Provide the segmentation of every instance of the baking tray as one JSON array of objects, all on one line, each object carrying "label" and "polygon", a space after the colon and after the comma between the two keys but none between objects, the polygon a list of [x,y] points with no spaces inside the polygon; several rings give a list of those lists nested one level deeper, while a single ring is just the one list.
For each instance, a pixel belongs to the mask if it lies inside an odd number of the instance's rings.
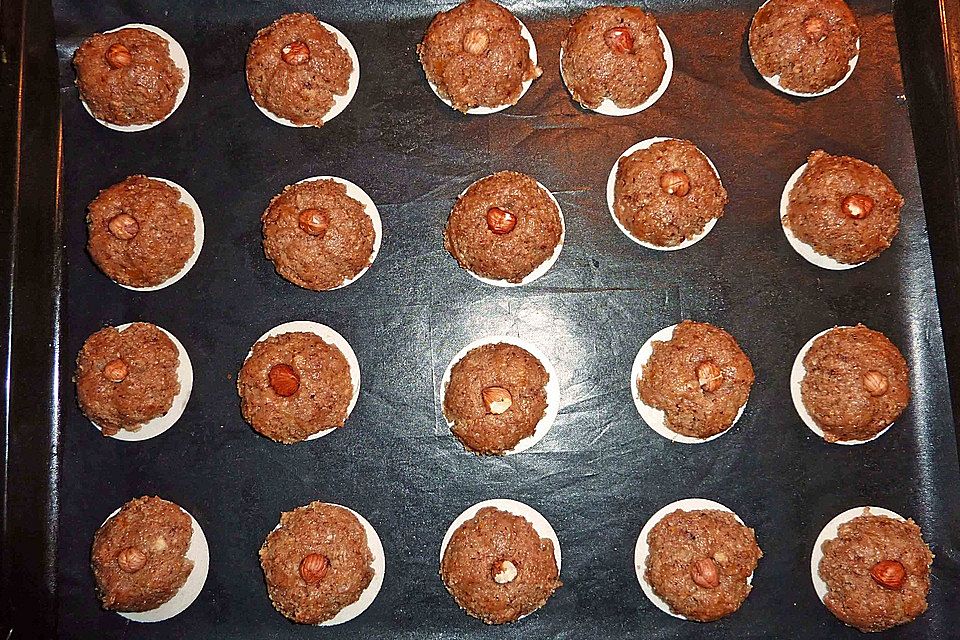
[{"label": "baking tray", "polygon": [[[535,36],[545,74],[516,107],[493,117],[461,117],[436,100],[424,82],[414,51],[432,15],[451,2],[98,2],[4,3],[4,43],[21,54],[6,98],[16,108],[16,166],[2,166],[10,209],[10,350],[3,576],[12,637],[115,638],[445,637],[857,637],[821,606],[810,584],[809,553],[822,524],[848,507],[873,503],[917,519],[936,554],[927,614],[890,637],[955,638],[960,617],[960,477],[948,375],[957,360],[957,180],[956,108],[941,21],[948,3],[852,1],[862,20],[864,52],[853,78],[833,95],[802,102],[776,94],[755,74],[744,41],[756,2],[647,2],[671,40],[677,62],[671,87],[651,110],[622,120],[585,113],[576,108],[558,79],[558,49],[568,19],[593,2],[508,2]],[[288,624],[268,603],[256,553],[280,513],[315,499],[341,503],[362,512],[382,537],[388,562],[383,589],[369,611],[345,626],[320,630]],[[696,496],[722,501],[755,528],[764,552],[751,595],[738,613],[709,626],[680,621],[658,612],[641,594],[631,565],[634,542],[645,520],[669,501]],[[439,543],[450,521],[473,503],[497,496],[525,501],[549,519],[562,542],[564,586],[543,609],[514,626],[487,628],[458,610],[437,576]],[[357,350],[363,377],[361,397],[345,431],[287,448],[255,435],[241,418],[234,380],[248,347],[267,329],[293,319],[317,320],[338,329]],[[639,421],[627,383],[632,358],[648,335],[687,316],[730,329],[753,361],[758,380],[742,420],[725,437],[695,448],[670,444]],[[134,624],[98,608],[88,564],[92,533],[116,506],[143,494],[159,494],[182,505],[200,522],[211,544],[210,575],[198,600],[185,613],[158,625]],[[451,356],[473,339],[498,332],[525,338],[542,347],[560,372],[562,413],[547,438],[525,454],[495,460],[468,456],[449,434],[438,409],[437,384]],[[859,321],[890,335],[911,362],[914,399],[893,431],[859,448],[827,445],[804,428],[787,392],[790,362],[808,337],[828,326]],[[775,213],[782,186],[811,148],[867,158],[885,169],[907,199],[899,238],[881,258],[849,273],[824,272],[804,262],[785,242]],[[104,325],[149,320],[173,332],[186,345],[196,373],[193,396],[181,421],[164,435],[138,444],[105,439],[78,412],[70,379],[77,350],[88,335]],[[346,289],[317,295],[281,280],[262,256],[258,217],[273,195],[302,177],[339,175],[363,186],[379,206],[386,233],[380,255],[368,275]],[[98,190],[136,172],[173,179],[193,193],[204,213],[208,235],[197,266],[178,284],[152,294],[122,290],[97,271],[85,253],[84,209]],[[536,284],[508,290],[480,285],[442,251],[441,230],[456,194],[477,178],[503,168],[529,172],[557,194],[568,224],[567,240],[557,265]],[[731,197],[725,216],[706,240],[678,254],[640,250],[612,225],[602,194],[606,174],[623,148],[655,134],[691,138],[716,162]],[[291,10],[311,10],[342,30],[359,50],[361,86],[348,110],[321,130],[288,129],[263,118],[248,97],[243,75],[244,52],[257,29]],[[177,38],[191,57],[191,83],[185,102],[168,122],[138,135],[112,132],[92,121],[78,102],[69,59],[84,36],[130,22],[156,23]]]}]

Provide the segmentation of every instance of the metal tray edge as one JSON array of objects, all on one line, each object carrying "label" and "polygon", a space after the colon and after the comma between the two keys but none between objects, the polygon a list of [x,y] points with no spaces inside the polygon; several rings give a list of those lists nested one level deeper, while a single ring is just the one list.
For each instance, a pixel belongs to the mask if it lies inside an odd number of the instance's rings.
[{"label": "metal tray edge", "polygon": [[0,6],[0,31],[3,47],[0,62],[0,118],[4,159],[0,164],[0,208],[7,255],[3,257],[5,341],[2,348],[5,380],[3,395],[4,440],[2,514],[2,546],[0,552],[0,626],[6,639],[54,637],[56,633],[56,551],[58,520],[59,355],[63,265],[61,218],[59,203],[61,132],[58,71],[51,3],[12,0]]},{"label": "metal tray edge", "polygon": [[960,439],[960,0],[936,0],[936,10],[920,10],[912,0],[895,0],[894,11],[906,90],[932,257],[949,379],[955,432]]}]

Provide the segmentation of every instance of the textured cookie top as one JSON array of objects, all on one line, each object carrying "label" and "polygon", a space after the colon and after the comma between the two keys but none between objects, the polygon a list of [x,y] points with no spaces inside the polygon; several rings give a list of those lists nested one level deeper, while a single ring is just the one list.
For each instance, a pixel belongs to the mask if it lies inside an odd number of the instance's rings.
[{"label": "textured cookie top", "polygon": [[100,428],[105,436],[113,435],[122,430],[137,431],[147,422],[168,413],[180,388],[178,373],[179,355],[177,347],[167,335],[156,326],[146,323],[133,323],[122,331],[112,327],[107,327],[91,335],[85,342],[78,356],[75,377],[78,401],[84,414]]},{"label": "textured cookie top", "polygon": [[468,0],[448,11],[439,13],[431,23],[418,50],[427,79],[436,86],[440,95],[448,99],[455,109],[464,112],[477,107],[496,107],[507,104],[514,104],[519,100],[524,82],[541,76],[541,69],[532,63],[529,43],[522,37],[519,22],[507,9],[490,0]]},{"label": "textured cookie top", "polygon": [[895,421],[907,405],[911,396],[907,363],[895,345],[882,333],[858,325],[854,327],[835,328],[816,339],[802,360],[806,372],[801,384],[801,396],[804,406],[830,442],[870,439]]},{"label": "textured cookie top", "polygon": [[850,61],[858,54],[857,43],[860,31],[855,15],[842,0],[771,0],[754,16],[749,35],[749,48],[754,62],[761,74],[767,77],[779,76],[780,85],[789,90],[801,93],[819,93],[837,84],[847,74]]},{"label": "textured cookie top", "polygon": [[444,245],[462,267],[483,277],[517,283],[552,257],[561,240],[563,229],[559,208],[546,191],[531,177],[520,173],[505,171],[483,178],[471,186],[456,202],[448,219],[444,237]]},{"label": "textured cookie top", "polygon": [[841,525],[836,538],[823,542],[823,555],[818,571],[828,590],[823,602],[840,620],[865,632],[881,631],[913,620],[927,609],[926,597],[930,587],[929,572],[934,557],[922,538],[920,529],[912,520],[902,521],[885,516],[863,515]]},{"label": "textured cookie top", "polygon": [[655,18],[638,7],[599,6],[589,9],[573,22],[563,42],[562,68],[564,81],[575,99],[584,106],[596,109],[606,97],[622,108],[631,108],[640,105],[656,92],[662,81],[667,67],[662,43]]},{"label": "textured cookie top", "polygon": [[541,537],[527,520],[519,516],[491,507],[484,507],[454,532],[445,550],[441,565],[441,575],[448,590],[460,606],[471,615],[491,625],[512,622],[541,607],[561,584],[552,541]]},{"label": "textured cookie top", "polygon": [[860,160],[845,156],[833,156],[820,149],[810,154],[807,167],[790,192],[786,215],[783,221],[799,240],[813,247],[816,252],[846,264],[856,264],[873,259],[890,246],[899,229],[900,213],[904,200],[888,177],[877,167]]},{"label": "textured cookie top", "polygon": [[193,562],[185,557],[193,534],[191,518],[177,505],[157,497],[142,497],[130,501],[97,530],[92,547],[91,564],[102,606],[107,609],[125,612],[140,612],[154,609],[171,599],[184,584],[193,568]]},{"label": "textured cookie top", "polygon": [[445,391],[443,408],[447,419],[453,422],[453,432],[469,450],[483,454],[501,454],[513,448],[523,439],[533,434],[547,407],[546,387],[550,376],[538,359],[523,348],[511,344],[499,343],[484,345],[473,349],[454,365]]},{"label": "textured cookie top", "polygon": [[159,285],[168,280],[183,269],[195,249],[195,222],[193,210],[180,200],[181,194],[177,189],[161,181],[136,174],[101,191],[88,208],[88,251],[96,264],[108,277],[121,284],[136,287],[150,287]]},{"label": "textured cookie top", "polygon": [[246,60],[246,78],[252,97],[258,105],[275,115],[299,125],[322,126],[324,118],[334,105],[334,97],[348,94],[350,76],[353,70],[353,61],[348,53],[338,42],[336,35],[321,24],[314,15],[307,13],[295,13],[282,16],[269,26],[259,31],[249,48]]},{"label": "textured cookie top", "polygon": [[716,620],[738,610],[752,589],[748,581],[762,555],[753,531],[739,522],[733,514],[718,510],[703,510],[689,511],[677,510],[666,516],[651,529],[648,536],[649,553],[646,564],[645,578],[657,595],[668,604],[672,611],[693,620],[704,622]]},{"label": "textured cookie top", "polygon": [[676,433],[695,438],[707,438],[722,432],[732,426],[741,407],[747,402],[754,379],[754,372],[750,361],[730,334],[722,329],[706,323],[684,321],[676,326],[670,341],[654,341],[652,354],[644,366],[638,384],[638,391],[645,404],[664,411],[666,426]]},{"label": "textured cookie top", "polygon": [[348,195],[344,185],[334,180],[323,179],[304,182],[289,186],[273,199],[262,217],[263,246],[266,257],[271,260],[281,276],[299,286],[319,291],[332,289],[355,277],[372,263],[375,235],[373,222],[362,203]]},{"label": "textured cookie top", "polygon": [[156,34],[141,28],[125,28],[109,33],[98,33],[86,39],[76,51],[74,61],[77,77],[76,82],[81,96],[95,117],[117,125],[130,125],[149,124],[164,119],[174,110],[178,93],[183,85],[184,79],[183,73],[171,59],[168,41]]},{"label": "textured cookie top", "polygon": [[699,235],[710,221],[721,217],[727,200],[727,194],[706,156],[691,142],[684,140],[666,140],[636,151],[618,161],[613,208],[620,223],[637,239],[661,247],[676,246]]},{"label": "textured cookie top", "polygon": [[345,607],[357,601],[373,579],[372,556],[362,523],[350,511],[338,506],[317,501],[281,515],[280,526],[267,536],[259,554],[270,598],[277,610],[292,621],[304,624],[317,624],[333,618]]},{"label": "textured cookie top", "polygon": [[287,444],[298,442],[320,431],[344,425],[354,389],[348,361],[339,349],[315,334],[303,332],[293,332],[267,338],[255,344],[238,377],[238,388],[243,416],[254,429],[270,439]]}]

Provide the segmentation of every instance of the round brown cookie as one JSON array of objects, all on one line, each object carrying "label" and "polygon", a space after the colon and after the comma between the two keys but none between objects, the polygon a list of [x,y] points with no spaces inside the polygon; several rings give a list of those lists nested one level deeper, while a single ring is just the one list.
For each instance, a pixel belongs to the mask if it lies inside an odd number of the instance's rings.
[{"label": "round brown cookie", "polygon": [[452,431],[469,450],[479,454],[502,454],[514,448],[520,441],[534,433],[547,408],[547,386],[549,375],[541,362],[533,355],[521,347],[505,343],[483,345],[471,350],[451,368],[450,380],[444,393],[443,408],[446,419],[453,423]]},{"label": "round brown cookie", "polygon": [[193,253],[195,246],[195,224],[194,213],[189,206],[181,201],[181,194],[177,189],[161,181],[136,174],[101,191],[88,208],[88,251],[99,268],[115,282],[132,287],[150,287],[160,285],[181,271]]},{"label": "round brown cookie", "polygon": [[709,222],[722,216],[727,199],[727,194],[709,160],[691,141],[670,139],[655,143],[647,148],[636,151],[618,161],[614,191],[613,210],[620,223],[637,239],[659,247],[676,246],[701,234]]},{"label": "round brown cookie", "polygon": [[155,609],[171,599],[182,587],[193,569],[193,562],[185,557],[193,532],[191,518],[177,505],[157,497],[142,497],[130,501],[96,531],[92,547],[91,562],[99,597],[104,608],[122,612],[141,612]]},{"label": "round brown cookie", "polygon": [[168,42],[161,36],[141,28],[125,28],[109,33],[99,33],[88,37],[74,53],[74,64],[77,74],[76,83],[82,99],[96,118],[117,125],[133,125],[154,123],[165,118],[175,109],[178,93],[183,85],[184,75],[171,58]]},{"label": "round brown cookie", "polygon": [[877,632],[912,621],[927,610],[926,597],[930,587],[929,572],[934,557],[922,538],[920,529],[912,520],[902,521],[885,516],[864,515],[840,525],[837,537],[826,541],[822,545],[823,555],[817,572],[828,588],[823,602],[840,620],[865,632]]},{"label": "round brown cookie", "polygon": [[656,92],[662,81],[667,68],[663,46],[655,18],[637,6],[615,7],[603,5],[589,9],[573,22],[563,42],[562,69],[564,81],[576,101],[586,107],[596,109],[607,97],[620,108],[631,108],[640,105]]},{"label": "round brown cookie", "polygon": [[803,359],[805,374],[801,383],[802,403],[828,442],[869,440],[892,424],[900,415],[910,400],[909,369],[905,360],[895,345],[882,333],[859,326],[834,328],[816,339]]},{"label": "round brown cookie", "polygon": [[846,264],[856,264],[873,259],[890,246],[899,229],[900,213],[904,200],[888,177],[877,167],[860,160],[845,156],[833,156],[821,150],[810,153],[806,168],[790,191],[786,214],[782,221],[799,240],[811,246],[816,252]]},{"label": "round brown cookie", "polygon": [[331,619],[347,606],[357,601],[374,578],[373,558],[363,526],[355,515],[343,507],[317,501],[282,514],[279,526],[266,537],[259,555],[270,598],[276,610],[294,622],[305,624],[317,624]]},{"label": "round brown cookie", "polygon": [[170,338],[156,326],[148,323],[134,323],[121,331],[113,327],[106,327],[87,338],[78,356],[75,377],[78,402],[83,413],[100,428],[104,436],[114,435],[121,430],[137,431],[147,422],[166,414],[172,406],[174,398],[181,390],[177,371],[179,364],[179,351]]},{"label": "round brown cookie", "polygon": [[446,587],[458,604],[470,614],[488,624],[499,624],[513,622],[543,606],[556,589],[562,586],[551,540],[540,537],[532,525],[524,518],[493,507],[484,507],[472,518],[458,527],[451,537],[443,555],[440,573]]},{"label": "round brown cookie", "polygon": [[522,94],[524,83],[540,76],[543,71],[531,61],[530,45],[521,34],[519,21],[505,8],[490,0],[467,0],[458,6],[436,15],[417,50],[427,78],[457,111],[465,112],[477,107],[496,107],[517,102]]},{"label": "round brown cookie", "polygon": [[750,361],[730,334],[722,329],[706,323],[683,321],[674,330],[672,338],[665,342],[657,341],[653,342],[653,351],[643,368],[638,384],[638,390],[644,403],[664,412],[666,427],[682,435],[703,439],[721,433],[732,426],[742,406],[747,402],[754,379],[754,372]]},{"label": "round brown cookie", "polygon": [[375,233],[373,223],[363,204],[348,195],[345,185],[331,179],[322,179],[303,182],[289,186],[273,199],[262,216],[264,251],[282,277],[302,287],[319,291],[334,289],[356,276],[371,264],[374,249]]},{"label": "round brown cookie", "polygon": [[696,621],[705,622],[714,621],[738,610],[752,589],[748,581],[762,555],[753,530],[740,523],[732,513],[719,510],[703,510],[689,511],[677,510],[667,515],[650,530],[647,539],[649,549],[644,577],[656,595],[669,605],[674,613]]},{"label": "round brown cookie", "polygon": [[860,31],[855,15],[842,0],[771,0],[759,9],[752,22],[749,35],[749,47],[754,64],[764,77],[779,76],[779,85],[790,91],[813,94],[821,92],[839,83],[847,74],[850,62],[858,53],[858,42]]},{"label": "round brown cookie", "polygon": [[348,361],[338,348],[312,333],[292,332],[263,339],[255,344],[238,377],[238,389],[244,418],[255,430],[274,441],[290,444],[304,440],[314,434],[326,429],[343,426],[353,394],[353,386]]},{"label": "round brown cookie", "polygon": [[324,118],[334,105],[334,96],[347,95],[349,88],[349,78],[353,69],[353,61],[348,53],[338,42],[335,34],[323,26],[314,15],[307,13],[294,13],[282,16],[269,26],[260,30],[250,46],[246,60],[246,77],[251,94],[257,105],[275,115],[299,125],[322,126]]},{"label": "round brown cookie", "polygon": [[444,236],[444,246],[462,267],[484,278],[518,283],[553,256],[562,239],[563,224],[559,208],[545,189],[529,176],[515,172],[503,171],[479,180],[460,196],[449,216]]}]

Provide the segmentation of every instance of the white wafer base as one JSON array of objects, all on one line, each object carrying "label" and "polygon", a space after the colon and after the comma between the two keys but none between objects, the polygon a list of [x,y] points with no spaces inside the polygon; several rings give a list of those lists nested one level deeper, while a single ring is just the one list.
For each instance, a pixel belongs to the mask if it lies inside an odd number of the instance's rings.
[{"label": "white wafer base", "polygon": [[[521,502],[508,499],[490,499],[476,504],[468,508],[453,521],[444,535],[440,550],[440,563],[442,564],[446,549],[455,531],[466,522],[476,516],[479,511],[486,507],[492,507],[523,518],[530,523],[536,532],[541,538],[548,539],[553,543],[554,555],[559,576],[561,568],[561,551],[560,544],[555,531],[548,521],[541,514],[531,507]],[[518,619],[522,619],[531,614],[525,614]]]},{"label": "white wafer base", "polygon": [[[535,78],[533,78],[522,83],[522,87],[520,95],[515,102],[492,107],[488,107],[482,106],[469,109],[465,113],[469,115],[487,115],[497,113],[506,110],[518,102],[527,93]],[[538,64],[538,56],[535,42],[531,34],[525,24],[517,18],[520,29],[521,36],[528,42],[530,51],[530,60],[535,68]],[[428,79],[428,83],[431,89],[438,98],[448,106],[454,108],[452,102],[441,94],[438,87],[433,82]]]},{"label": "white wafer base", "polygon": [[[354,97],[358,88],[360,79],[360,65],[356,51],[349,39],[340,31],[328,23],[317,21],[324,27],[335,35],[338,43],[348,54],[352,62],[352,70],[348,80],[348,88],[346,94],[340,95],[333,94],[334,103],[330,110],[323,116],[323,124],[327,124],[345,110]],[[306,128],[317,126],[310,124],[297,124],[288,119],[278,116],[259,104],[251,93],[251,98],[258,110],[274,122],[293,128]]]},{"label": "white wafer base", "polygon": [[[744,524],[740,517],[727,507],[717,502],[700,498],[687,498],[667,505],[655,513],[647,522],[642,529],[638,537],[634,552],[634,565],[637,579],[645,595],[657,608],[673,617],[685,620],[690,619],[672,611],[667,603],[654,592],[652,587],[647,581],[645,576],[647,561],[650,551],[647,540],[650,532],[663,518],[677,510],[689,511],[708,510],[715,510],[724,511],[732,514],[740,524]],[[747,579],[747,584],[752,584],[753,573]]]},{"label": "white wafer base", "polygon": [[369,264],[351,278],[347,278],[339,285],[329,290],[335,290],[343,288],[356,281],[366,273],[372,266],[378,255],[382,242],[383,233],[382,222],[377,206],[369,195],[361,188],[349,180],[335,176],[316,176],[301,180],[295,184],[300,184],[322,180],[331,180],[344,186],[349,197],[361,203],[365,212],[370,219],[374,230],[374,240]]},{"label": "white wafer base", "polygon": [[[664,57],[666,68],[660,84],[653,94],[642,103],[634,107],[625,108],[617,106],[611,99],[605,98],[598,107],[594,108],[581,105],[585,108],[600,114],[618,117],[633,115],[642,112],[655,104],[663,95],[666,91],[672,78],[674,67],[674,61],[671,46],[664,32],[658,27],[659,36],[664,48]],[[573,93],[567,82],[563,64],[564,51],[561,47],[560,54],[560,73],[568,92]]]},{"label": "white wafer base", "polygon": [[[117,433],[107,437],[128,442],[136,442],[151,439],[163,433],[172,427],[182,416],[191,395],[193,382],[193,373],[192,364],[188,354],[182,343],[171,333],[158,325],[153,325],[162,331],[173,343],[177,349],[179,362],[177,372],[180,390],[174,397],[171,408],[165,414],[145,423],[137,431],[130,431],[122,429]],[[117,331],[123,331],[134,323],[128,323],[116,326]],[[91,420],[92,424],[102,432],[102,427]]]},{"label": "white wafer base", "polygon": [[[801,349],[796,357],[791,371],[790,382],[791,397],[795,408],[801,419],[808,428],[822,439],[826,440],[825,434],[807,410],[802,399],[802,382],[806,375],[806,371],[803,361],[805,356],[817,339],[835,329],[848,327],[833,327],[820,332],[812,337]],[[831,444],[848,445],[859,445],[875,440],[884,434],[895,424],[892,423],[868,440],[854,440],[838,441]]]},{"label": "white wafer base", "polygon": [[[666,137],[654,137],[642,141],[635,144],[622,153],[613,166],[608,177],[606,191],[608,210],[613,220],[622,233],[634,242],[648,249],[671,252],[687,248],[695,244],[707,236],[716,224],[718,218],[711,219],[700,233],[674,246],[659,246],[635,237],[622,223],[617,216],[614,208],[616,183],[620,160],[631,155],[637,151],[647,149],[656,143],[677,139]],[[700,151],[701,155],[708,161],[718,179],[722,183],[719,172],[711,159]]]},{"label": "white wafer base", "polygon": [[471,343],[462,349],[456,354],[448,365],[441,380],[439,398],[441,407],[441,411],[448,426],[452,429],[455,424],[447,418],[444,409],[446,390],[451,378],[452,368],[471,351],[483,345],[502,343],[515,345],[527,351],[538,360],[547,372],[549,377],[546,387],[547,405],[544,415],[536,425],[534,433],[518,442],[512,449],[505,451],[503,455],[511,455],[525,451],[533,447],[543,439],[553,425],[558,414],[560,406],[560,390],[559,377],[555,368],[545,354],[537,347],[528,341],[515,337],[499,335],[479,339]]},{"label": "white wafer base", "polygon": [[667,426],[665,412],[650,406],[643,402],[638,387],[644,366],[652,355],[654,342],[667,342],[672,338],[674,330],[678,325],[674,324],[658,331],[643,344],[636,357],[631,371],[630,386],[636,408],[646,424],[658,434],[674,442],[685,444],[700,444],[716,439],[732,430],[744,412],[747,402],[741,406],[732,424],[725,430],[706,438],[697,438],[680,434],[672,430]]},{"label": "white wafer base", "polygon": [[112,33],[124,29],[133,29],[137,28],[152,32],[168,42],[170,57],[174,64],[183,73],[183,83],[179,90],[175,100],[174,106],[170,113],[159,120],[150,123],[140,124],[120,125],[105,121],[95,116],[81,95],[80,100],[85,110],[99,123],[109,129],[122,132],[138,132],[153,128],[167,119],[178,109],[186,94],[189,85],[190,75],[189,61],[181,45],[165,31],[153,25],[138,23],[132,23],[109,30],[103,33]]},{"label": "white wafer base", "polygon": [[[130,621],[146,623],[164,621],[177,615],[189,607],[196,599],[202,590],[209,571],[209,546],[203,530],[191,514],[177,504],[180,509],[190,517],[192,526],[192,536],[185,557],[193,562],[194,566],[185,583],[171,599],[154,609],[142,612],[115,612]],[[120,511],[121,507],[112,512],[101,525],[102,526]]]},{"label": "white wafer base", "polygon": [[[348,362],[353,390],[353,394],[347,409],[346,418],[350,416],[359,397],[361,381],[359,363],[353,349],[343,336],[333,329],[325,325],[310,321],[292,321],[277,326],[263,334],[256,342],[260,342],[268,338],[295,332],[311,333],[318,336],[328,343],[339,349]],[[306,440],[318,439],[335,431],[338,427],[333,427],[316,432],[308,436]],[[253,347],[250,348],[244,362],[253,354]]]}]

